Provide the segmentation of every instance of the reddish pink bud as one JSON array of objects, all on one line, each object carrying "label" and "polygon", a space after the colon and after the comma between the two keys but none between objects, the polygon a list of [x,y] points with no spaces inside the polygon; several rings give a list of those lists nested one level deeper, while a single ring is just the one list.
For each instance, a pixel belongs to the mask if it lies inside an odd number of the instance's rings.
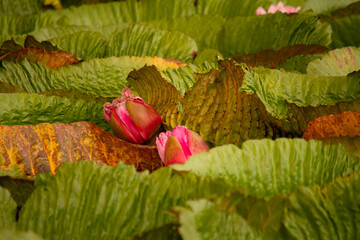
[{"label": "reddish pink bud", "polygon": [[284,6],[284,4],[280,1],[277,5],[271,4],[269,8],[268,8],[267,14],[266,12],[262,7],[259,7],[256,11],[256,15],[260,15],[271,14],[277,13],[275,12],[279,11],[282,13],[286,13],[288,14],[292,13],[296,13],[301,10],[301,7],[299,6],[295,8],[296,7],[290,6]]},{"label": "reddish pink bud", "polygon": [[124,88],[122,92],[122,97],[116,99],[111,103],[105,103],[103,107],[104,107],[104,116],[105,120],[109,122],[115,136],[124,140],[134,143],[141,143],[149,139],[160,126],[162,122],[162,119],[156,111],[150,106],[145,103],[140,97],[133,95],[130,89]]},{"label": "reddish pink bud", "polygon": [[194,155],[201,152],[209,151],[209,149],[205,142],[200,135],[182,126],[176,126],[173,130],[173,132],[168,131],[165,133],[160,133],[159,137],[156,140],[157,147],[159,155],[162,160],[166,166],[174,164],[182,164],[186,162],[190,156]]}]

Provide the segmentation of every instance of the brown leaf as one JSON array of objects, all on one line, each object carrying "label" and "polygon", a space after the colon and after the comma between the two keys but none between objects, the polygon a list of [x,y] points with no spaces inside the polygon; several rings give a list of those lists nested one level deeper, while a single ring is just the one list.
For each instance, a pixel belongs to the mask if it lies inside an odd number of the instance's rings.
[{"label": "brown leaf", "polygon": [[307,127],[302,137],[307,140],[312,139],[316,139],[318,140],[328,138],[347,137],[351,137],[360,136],[360,111],[346,111],[341,113],[333,115],[333,114],[326,116],[321,117],[311,120],[307,125]]},{"label": "brown leaf", "polygon": [[283,62],[284,62],[290,58],[298,55],[319,54],[325,53],[328,49],[327,47],[319,45],[315,45],[295,44],[296,45],[287,46],[282,48],[278,50],[274,50],[270,49],[259,51],[261,52],[254,53],[233,57],[234,60],[240,63],[246,63],[249,67],[264,66],[271,68],[273,68]]},{"label": "brown leaf", "polygon": [[52,46],[50,42],[45,41],[40,43],[36,39],[31,36],[27,36],[24,44],[25,48],[22,48],[20,45],[16,44],[14,40],[5,41],[1,47],[0,60],[3,60],[17,62],[22,60],[26,58],[30,62],[34,63],[41,62],[45,65],[53,69],[73,64],[80,61],[71,53],[63,51],[57,51],[56,47]]},{"label": "brown leaf", "polygon": [[78,123],[64,124],[60,123],[52,124],[44,123],[36,125],[22,125],[12,126],[0,125],[0,166],[0,171],[12,171],[12,169],[19,169],[22,173],[24,177],[30,176],[34,176],[40,173],[49,172],[55,174],[57,168],[64,162],[74,162],[82,160],[94,161],[100,164],[106,164],[112,166],[117,165],[119,161],[132,165],[139,171],[147,169],[152,171],[162,166],[162,162],[157,152],[156,147],[131,144],[112,136],[110,133],[104,131],[94,124],[90,122],[76,122]]}]

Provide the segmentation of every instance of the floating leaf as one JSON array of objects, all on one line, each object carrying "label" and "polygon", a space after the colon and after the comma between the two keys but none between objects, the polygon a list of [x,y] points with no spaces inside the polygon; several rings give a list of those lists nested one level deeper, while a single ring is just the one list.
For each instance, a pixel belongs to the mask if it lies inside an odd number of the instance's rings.
[{"label": "floating leaf", "polygon": [[0,60],[4,60],[9,61],[18,62],[26,58],[29,62],[34,63],[41,62],[48,67],[53,69],[64,66],[73,64],[78,62],[78,59],[71,53],[63,51],[56,51],[54,46],[52,46],[50,42],[39,42],[31,36],[27,36],[25,40],[24,48],[17,44],[16,44],[14,40],[5,41],[2,45],[0,49],[2,53],[0,56]]},{"label": "floating leaf", "polygon": [[164,58],[175,59],[184,62],[190,62],[192,59],[192,53],[197,50],[196,42],[191,38],[184,34],[179,32],[172,32],[153,28],[143,25],[135,24],[123,29],[119,31],[115,31],[110,37],[108,47],[106,52],[106,56],[156,56]]},{"label": "floating leaf", "polygon": [[268,15],[249,17],[236,17],[229,20],[224,24],[223,30],[219,32],[217,50],[218,48],[225,58],[258,52],[262,50],[269,49],[277,50],[283,47],[298,44],[328,46],[331,42],[331,29],[329,24],[320,22],[316,17],[308,14],[302,14],[290,15],[278,13]]},{"label": "floating leaf", "polygon": [[105,164],[113,166],[117,165],[119,161],[133,165],[139,171],[147,169],[152,171],[161,166],[162,163],[155,147],[134,145],[114,137],[109,133],[102,130],[94,124],[89,122],[80,122],[78,123],[64,124],[60,123],[54,124],[49,124],[45,123],[36,125],[16,126],[10,126],[0,125],[0,144],[1,170],[11,170],[14,166],[18,167],[24,176],[34,176],[40,173],[49,172],[55,174],[57,168],[65,162],[74,162],[83,160],[94,161],[99,164]]},{"label": "floating leaf", "polygon": [[333,21],[331,21],[332,35],[332,47],[335,48],[340,48],[348,46],[352,46],[359,47],[360,45],[360,39],[357,35],[360,30],[360,15],[353,15],[346,17],[337,19]]},{"label": "floating leaf", "polygon": [[345,47],[347,48],[336,49],[327,53],[327,54],[318,59],[314,60],[308,64],[307,71],[307,75],[318,76],[347,76],[349,73],[360,70],[360,48],[350,47]]},{"label": "floating leaf", "polygon": [[168,234],[167,228],[161,229],[162,227],[176,222],[176,219],[166,211],[172,207],[182,205],[188,200],[208,197],[227,193],[233,189],[230,185],[220,180],[215,181],[197,177],[192,174],[181,174],[175,173],[168,168],[161,168],[151,174],[147,172],[136,173],[134,168],[120,163],[117,167],[99,166],[90,162],[80,162],[71,164],[64,164],[54,176],[38,176],[35,183],[36,189],[21,210],[18,225],[19,229],[33,231],[48,239],[66,239],[70,238],[81,239],[125,239],[147,233],[154,229],[166,231],[163,236],[160,232],[156,239],[164,239]]},{"label": "floating leaf", "polygon": [[156,65],[159,69],[164,70],[170,67],[178,67],[178,65],[163,59],[156,57],[133,57],[126,56],[122,57],[112,57],[101,59],[93,59],[78,64],[52,70],[47,68],[41,64],[31,64],[26,60],[17,64],[9,62],[3,62],[4,69],[0,68],[0,80],[10,83],[21,88],[30,93],[38,93],[52,89],[75,90],[95,96],[110,97],[117,97],[121,96],[121,92],[124,87],[129,87],[126,78],[132,70],[141,68],[145,65]]},{"label": "floating leaf", "polygon": [[4,177],[0,177],[0,186],[7,189],[11,194],[12,198],[16,201],[17,205],[20,206],[24,205],[24,204],[29,197],[31,193],[32,193],[34,189],[34,185],[33,181],[26,180],[20,179],[16,179],[6,176],[2,176]]},{"label": "floating leaf", "polygon": [[257,197],[271,197],[277,194],[289,194],[295,190],[299,186],[309,186],[315,184],[322,186],[340,176],[345,176],[357,169],[347,155],[345,149],[342,145],[337,145],[327,146],[318,141],[306,141],[302,139],[280,139],[274,140],[263,139],[245,141],[240,149],[233,145],[227,145],[211,149],[209,153],[204,153],[192,156],[186,164],[182,164],[173,165],[172,168],[179,171],[190,171],[202,177],[211,177],[215,179],[219,179],[223,178],[244,190]]},{"label": "floating leaf", "polygon": [[240,63],[246,63],[249,67],[264,66],[269,68],[273,68],[284,62],[292,57],[300,55],[301,56],[319,54],[325,53],[328,49],[327,47],[319,45],[313,45],[297,44],[295,45],[287,46],[283,47],[278,50],[273,50],[271,49],[259,51],[261,52],[237,56],[232,58],[236,61]]},{"label": "floating leaf", "polygon": [[360,111],[346,111],[339,114],[320,117],[312,120],[307,124],[307,127],[303,135],[303,138],[308,140],[311,139],[318,139],[331,138],[342,137],[346,136],[351,137],[360,136]]},{"label": "floating leaf", "polygon": [[[260,117],[259,110],[262,104],[255,95],[251,96],[244,92],[238,92],[242,82],[244,73],[241,66],[232,61],[222,61],[218,70],[214,69],[207,73],[195,75],[196,82],[192,88],[186,92],[185,97],[182,99],[179,93],[173,86],[168,84],[155,67],[146,67],[130,74],[128,79],[131,84],[145,101],[150,103],[159,113],[164,119],[166,124],[172,127],[179,125],[183,125],[194,131],[198,132],[205,140],[217,145],[232,143],[239,145],[247,139],[269,137],[271,137],[272,131],[263,121]],[[178,109],[179,103],[181,101],[182,111]]]},{"label": "floating leaf", "polygon": [[179,231],[184,240],[197,239],[212,239],[212,237],[224,239],[326,239],[356,239],[359,234],[358,230],[360,226],[359,202],[360,198],[359,189],[360,177],[359,173],[354,173],[347,177],[340,177],[322,188],[316,185],[309,187],[301,187],[289,196],[279,195],[269,200],[256,198],[240,192],[211,201],[203,199],[188,202],[188,207],[176,208],[181,225]]},{"label": "floating leaf", "polygon": [[7,230],[16,228],[15,227],[16,222],[16,204],[14,200],[12,199],[10,194],[8,190],[4,188],[0,187],[0,213],[1,211],[0,220],[0,231],[4,229],[8,229]]},{"label": "floating leaf", "polygon": [[20,125],[44,123],[57,123],[55,122],[68,123],[82,121],[91,121],[106,130],[110,130],[109,124],[105,121],[103,113],[103,106],[104,102],[92,100],[85,98],[81,100],[81,94],[73,98],[40,95],[36,94],[14,93],[2,93],[0,96],[0,124],[7,125]]}]

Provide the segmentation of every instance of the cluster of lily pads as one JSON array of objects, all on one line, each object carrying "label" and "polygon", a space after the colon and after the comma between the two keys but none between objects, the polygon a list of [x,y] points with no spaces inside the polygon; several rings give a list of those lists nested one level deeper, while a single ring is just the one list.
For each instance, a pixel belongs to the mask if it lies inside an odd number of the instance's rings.
[{"label": "cluster of lily pads", "polygon": [[358,239],[360,234],[360,37],[360,2],[352,0],[254,0],[131,0],[121,1],[99,0],[1,0],[0,5],[0,181],[0,239],[297,239]]}]

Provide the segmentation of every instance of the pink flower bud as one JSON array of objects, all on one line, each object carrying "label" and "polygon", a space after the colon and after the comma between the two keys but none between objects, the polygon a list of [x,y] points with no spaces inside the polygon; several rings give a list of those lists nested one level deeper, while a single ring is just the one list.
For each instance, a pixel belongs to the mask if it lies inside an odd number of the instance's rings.
[{"label": "pink flower bud", "polygon": [[157,149],[160,157],[166,166],[174,164],[182,164],[186,162],[190,156],[194,155],[201,152],[209,151],[209,149],[205,142],[199,134],[190,130],[183,126],[176,126],[173,130],[173,132],[168,131],[165,133],[160,133],[159,137],[156,139]]},{"label": "pink flower bud", "polygon": [[103,106],[104,112],[104,116],[105,120],[109,122],[110,126],[113,131],[115,136],[122,139],[132,143],[141,143],[149,139],[160,126],[162,122],[162,119],[156,111],[150,106],[145,103],[140,97],[133,95],[130,89],[124,88],[122,92],[122,97],[116,99],[111,103],[105,103]]},{"label": "pink flower bud", "polygon": [[292,13],[296,13],[301,10],[301,7],[299,6],[295,8],[296,7],[288,6],[284,6],[284,4],[280,1],[277,5],[271,4],[269,8],[268,8],[267,14],[266,12],[262,7],[257,8],[256,11],[256,15],[260,15],[271,14],[277,13],[275,12],[279,11],[282,13],[286,13],[288,14]]}]

